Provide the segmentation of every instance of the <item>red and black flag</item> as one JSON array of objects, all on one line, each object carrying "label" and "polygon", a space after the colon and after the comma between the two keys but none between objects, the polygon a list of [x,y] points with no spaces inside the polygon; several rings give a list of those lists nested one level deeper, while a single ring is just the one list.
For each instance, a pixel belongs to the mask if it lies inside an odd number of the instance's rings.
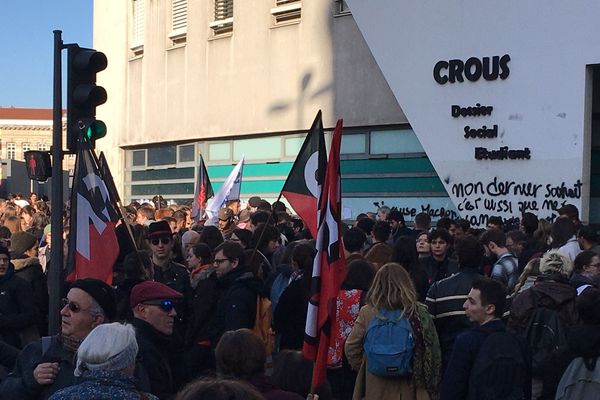
[{"label": "red and black flag", "polygon": [[70,233],[68,242],[67,281],[71,281],[82,278],[95,278],[112,284],[113,266],[119,253],[119,247],[115,231],[115,226],[119,218],[103,176],[99,169],[95,155],[88,141],[81,141],[78,147],[70,203]]},{"label": "red and black flag", "polygon": [[325,174],[325,167],[327,163],[324,134],[321,111],[319,110],[296,159],[283,186],[281,193],[288,201],[291,206],[302,220],[313,237],[317,236],[317,205],[321,190]]},{"label": "red and black flag", "polygon": [[121,203],[120,197],[117,190],[105,156],[103,152],[101,152],[98,158],[98,164],[101,175],[100,175],[105,183],[111,200],[115,209],[119,214],[119,218],[124,218],[120,211],[119,206],[120,201]]},{"label": "red and black flag", "polygon": [[199,221],[204,215],[208,199],[214,196],[214,193],[202,156],[200,155],[199,165],[196,179],[194,199],[192,207],[191,216],[192,220]]},{"label": "red and black flag", "polygon": [[338,120],[333,136],[331,148],[321,195],[319,201],[318,222],[318,231],[316,239],[317,254],[314,260],[305,332],[305,339],[303,347],[303,353],[305,357],[315,362],[313,373],[312,388],[316,388],[325,382],[328,347],[329,347],[331,326],[336,317],[336,299],[342,283],[346,276],[347,270],[342,241],[341,218],[341,188],[340,165],[340,151],[342,131],[342,120]]}]

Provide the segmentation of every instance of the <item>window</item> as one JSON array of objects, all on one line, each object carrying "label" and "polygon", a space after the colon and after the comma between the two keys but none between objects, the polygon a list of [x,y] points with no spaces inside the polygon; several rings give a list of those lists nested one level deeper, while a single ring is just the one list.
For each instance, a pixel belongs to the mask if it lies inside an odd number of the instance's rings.
[{"label": "window", "polygon": [[245,156],[245,160],[264,160],[279,159],[281,156],[281,137],[268,137],[266,138],[258,138],[235,140],[233,143],[233,159],[238,160]]},{"label": "window", "polygon": [[301,11],[302,5],[301,1],[297,0],[276,0],[276,6],[270,10],[271,14],[274,16],[276,24],[290,21],[299,20],[301,16]]},{"label": "window", "polygon": [[176,164],[176,148],[175,144],[170,146],[166,146],[149,148],[147,150],[147,163],[148,167],[153,166],[172,165]]},{"label": "window", "polygon": [[186,39],[187,23],[187,0],[171,0],[172,12],[172,30],[168,37],[175,43],[173,44],[184,43]]},{"label": "window", "polygon": [[370,154],[374,155],[387,154],[412,153],[419,153],[424,151],[414,132],[410,129],[403,129],[401,130],[372,131],[370,137]]},{"label": "window", "polygon": [[227,161],[231,159],[231,149],[229,141],[224,143],[211,143],[208,145],[209,149],[209,161],[223,161],[227,160]]},{"label": "window", "polygon": [[23,152],[30,151],[31,149],[31,144],[29,143],[22,143],[22,146]]},{"label": "window", "polygon": [[139,55],[143,54],[144,37],[145,25],[145,0],[133,0],[133,4],[132,33],[132,41],[130,47],[134,54],[135,55]]},{"label": "window", "polygon": [[195,160],[195,145],[193,144],[190,144],[186,145],[182,145],[178,146],[178,162],[181,163],[190,162],[194,162]]},{"label": "window", "polygon": [[214,7],[214,21],[209,25],[213,30],[217,34],[227,33],[233,31],[233,0],[215,0]]},{"label": "window", "polygon": [[366,134],[351,134],[342,136],[341,151],[340,149],[341,154],[362,154],[366,153]]},{"label": "window", "polygon": [[46,151],[47,149],[46,144],[44,143],[38,143],[38,151]]},{"label": "window", "polygon": [[7,143],[7,158],[13,160],[16,158],[16,144],[14,143]]},{"label": "window", "polygon": [[146,150],[132,150],[131,155],[132,159],[131,166],[138,167],[144,167],[146,163]]}]

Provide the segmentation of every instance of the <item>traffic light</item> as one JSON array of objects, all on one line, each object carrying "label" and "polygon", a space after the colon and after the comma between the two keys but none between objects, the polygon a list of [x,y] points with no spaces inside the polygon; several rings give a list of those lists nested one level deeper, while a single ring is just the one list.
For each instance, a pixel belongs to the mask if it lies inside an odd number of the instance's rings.
[{"label": "traffic light", "polygon": [[93,147],[95,140],[106,136],[106,126],[104,122],[96,119],[96,107],[106,102],[107,94],[104,88],[96,85],[96,74],[107,67],[107,59],[104,53],[92,49],[82,48],[76,44],[68,46],[67,91],[67,148],[75,153],[78,141],[83,140],[90,141]]},{"label": "traffic light", "polygon": [[39,181],[46,181],[52,174],[52,168],[50,156],[49,152],[41,151],[26,151],[24,154],[26,163],[26,167],[29,179]]}]

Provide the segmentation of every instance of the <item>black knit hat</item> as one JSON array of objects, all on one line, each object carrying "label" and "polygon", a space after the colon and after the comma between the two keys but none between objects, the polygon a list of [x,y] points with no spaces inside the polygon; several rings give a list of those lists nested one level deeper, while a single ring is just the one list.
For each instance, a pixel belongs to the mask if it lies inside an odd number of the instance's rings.
[{"label": "black knit hat", "polygon": [[111,286],[100,280],[92,278],[85,278],[74,281],[71,286],[71,289],[76,288],[83,290],[87,293],[99,304],[108,320],[111,321],[116,317],[116,312],[117,308],[115,291]]}]

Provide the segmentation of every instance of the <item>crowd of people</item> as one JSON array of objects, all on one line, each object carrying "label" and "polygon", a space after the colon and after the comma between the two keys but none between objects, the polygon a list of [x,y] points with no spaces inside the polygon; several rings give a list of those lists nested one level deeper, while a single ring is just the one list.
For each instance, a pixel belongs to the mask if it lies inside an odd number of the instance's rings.
[{"label": "crowd of people", "polygon": [[[600,391],[600,367],[595,366],[600,350],[600,239],[595,229],[580,222],[576,206],[563,205],[552,222],[528,212],[520,216],[520,226],[504,226],[502,217],[490,217],[487,228],[472,228],[466,220],[439,219],[433,228],[430,216],[421,212],[409,228],[400,210],[384,206],[342,224],[347,272],[335,303],[336,317],[329,327],[330,341],[327,356],[327,381],[318,387],[311,387],[313,363],[302,356],[313,264],[316,253],[315,242],[303,223],[280,202],[271,203],[254,195],[244,204],[239,200],[228,201],[213,220],[192,221],[190,207],[167,204],[159,195],[144,205],[134,202],[124,208],[126,222],[116,227],[120,253],[115,265],[112,285],[90,278],[66,283],[59,335],[48,336],[48,294],[46,276],[51,246],[48,202],[33,194],[26,200],[17,196],[0,202],[0,399],[307,399],[595,399]],[[70,233],[66,222],[63,237]]]}]

